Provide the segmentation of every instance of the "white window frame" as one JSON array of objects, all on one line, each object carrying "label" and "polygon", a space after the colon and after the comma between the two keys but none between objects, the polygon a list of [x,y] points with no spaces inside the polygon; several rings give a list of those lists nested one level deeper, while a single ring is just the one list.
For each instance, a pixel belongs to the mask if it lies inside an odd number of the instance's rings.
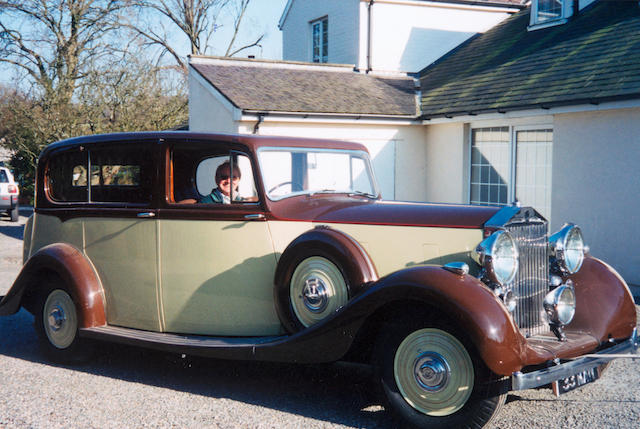
[{"label": "white window frame", "polygon": [[[531,13],[530,24],[527,30],[535,30],[563,24],[567,22],[567,18],[571,15],[571,11],[566,9],[572,5],[571,0],[561,0],[556,0],[561,3],[560,14],[558,17],[545,20],[539,20],[539,0],[533,0],[531,3]],[[577,0],[572,0],[573,1],[579,1]]]},{"label": "white window frame", "polygon": [[507,188],[507,204],[511,204],[514,200],[516,196],[516,177],[517,173],[516,169],[517,157],[517,144],[516,140],[518,131],[533,131],[550,130],[554,132],[553,124],[545,123],[525,125],[495,124],[482,124],[478,123],[469,125],[468,136],[468,166],[467,170],[468,178],[466,181],[466,202],[471,205],[471,190],[473,155],[473,131],[477,129],[488,128],[496,128],[509,127],[509,157],[510,161],[509,182]]},{"label": "white window frame", "polygon": [[[329,36],[328,31],[328,16],[324,16],[309,22],[310,34],[310,62],[319,63],[327,63],[328,61]],[[320,51],[318,61],[315,61],[314,52],[314,45],[315,41],[314,34],[314,28],[316,25],[320,25],[320,45],[319,47]],[[327,36],[326,44],[323,43],[323,35],[326,30]],[[326,61],[322,60],[326,57]]]}]

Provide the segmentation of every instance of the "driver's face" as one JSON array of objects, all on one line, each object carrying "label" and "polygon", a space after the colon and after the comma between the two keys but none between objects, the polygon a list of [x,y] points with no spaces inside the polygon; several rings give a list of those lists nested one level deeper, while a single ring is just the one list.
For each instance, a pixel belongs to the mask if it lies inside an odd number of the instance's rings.
[{"label": "driver's face", "polygon": [[225,166],[218,172],[216,179],[216,183],[222,194],[227,195],[225,196],[230,196],[231,192],[231,181],[233,180],[234,189],[237,189],[239,178],[235,175],[232,179],[230,176],[230,168]]}]

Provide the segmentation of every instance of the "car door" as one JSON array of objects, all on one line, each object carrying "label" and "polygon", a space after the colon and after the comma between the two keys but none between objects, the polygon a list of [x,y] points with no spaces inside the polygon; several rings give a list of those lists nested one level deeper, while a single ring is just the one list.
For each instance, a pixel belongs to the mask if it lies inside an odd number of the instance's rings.
[{"label": "car door", "polygon": [[89,150],[89,168],[90,174],[89,203],[83,211],[83,248],[98,272],[105,293],[108,325],[113,325],[155,331],[161,330],[157,288],[158,284],[157,227],[156,210],[153,206],[152,188],[157,169],[153,160],[155,143],[131,141],[124,143],[115,143],[92,146]]},{"label": "car door", "polygon": [[[167,199],[159,214],[160,292],[164,330],[168,332],[229,336],[275,335],[282,331],[273,303],[273,282],[276,259],[262,205],[258,199],[251,160],[247,153],[228,144],[169,142],[167,146]],[[237,186],[231,193],[229,203],[216,202],[220,194],[211,191],[217,188],[224,188],[224,179],[218,184],[216,175],[221,176],[220,171],[226,172],[226,176],[239,175]]]}]

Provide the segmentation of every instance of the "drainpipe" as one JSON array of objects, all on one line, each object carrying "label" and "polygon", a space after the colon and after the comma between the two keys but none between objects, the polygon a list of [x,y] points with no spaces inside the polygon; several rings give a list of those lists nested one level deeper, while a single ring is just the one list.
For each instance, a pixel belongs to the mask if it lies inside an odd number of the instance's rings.
[{"label": "drainpipe", "polygon": [[264,116],[266,116],[266,113],[259,113],[257,114],[258,118],[256,124],[254,125],[253,132],[254,135],[258,133],[260,126],[264,119]]},{"label": "drainpipe", "polygon": [[367,19],[367,68],[366,72],[369,73],[372,69],[372,8],[375,0],[370,0],[368,4]]},{"label": "drainpipe", "polygon": [[580,9],[579,4],[579,0],[573,0],[572,11],[572,17],[573,19],[577,18]]}]

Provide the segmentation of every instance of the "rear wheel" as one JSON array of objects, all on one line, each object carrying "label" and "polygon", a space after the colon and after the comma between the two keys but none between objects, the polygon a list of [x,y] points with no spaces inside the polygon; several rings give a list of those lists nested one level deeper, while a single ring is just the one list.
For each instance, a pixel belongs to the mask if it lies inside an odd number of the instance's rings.
[{"label": "rear wheel", "polygon": [[480,428],[487,424],[496,414],[505,401],[506,393],[495,392],[490,386],[490,373],[459,339],[445,330],[434,328],[404,328],[399,332],[387,332],[378,350],[379,379],[388,406],[395,415],[405,423],[414,427],[445,428],[467,427]]},{"label": "rear wheel", "polygon": [[51,285],[41,294],[35,317],[35,327],[43,350],[47,357],[53,361],[63,363],[76,363],[84,361],[89,357],[90,351],[86,343],[80,339],[78,335],[79,319],[75,304],[70,294],[65,288],[58,285]]}]

